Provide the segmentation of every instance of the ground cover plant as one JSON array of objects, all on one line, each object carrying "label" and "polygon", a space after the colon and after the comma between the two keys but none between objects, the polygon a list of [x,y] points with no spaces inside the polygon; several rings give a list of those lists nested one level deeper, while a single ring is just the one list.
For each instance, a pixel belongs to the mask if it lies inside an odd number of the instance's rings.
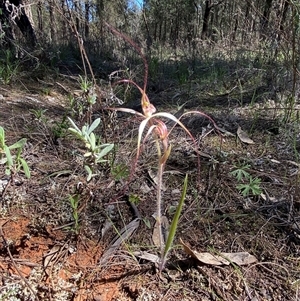
[{"label": "ground cover plant", "polygon": [[[90,0],[79,6],[71,1],[62,6],[54,1],[47,6],[33,4],[32,9],[40,31],[34,39],[44,42],[31,49],[28,43],[31,30],[23,37],[17,30],[9,44],[0,31],[0,69],[0,300],[220,300],[298,300],[300,283],[299,124],[297,97],[298,77],[298,26],[299,6],[295,1],[259,2],[256,7],[236,1],[198,2],[190,6],[187,1],[179,1],[175,7],[165,1],[157,2],[150,1],[141,8],[102,1],[96,8]],[[42,29],[50,24],[49,35]],[[237,13],[235,19],[228,11]]]}]

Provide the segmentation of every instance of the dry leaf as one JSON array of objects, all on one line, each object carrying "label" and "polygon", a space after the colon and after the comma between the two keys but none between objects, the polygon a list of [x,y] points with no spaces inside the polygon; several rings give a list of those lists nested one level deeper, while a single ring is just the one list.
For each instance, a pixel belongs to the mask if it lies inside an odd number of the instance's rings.
[{"label": "dry leaf", "polygon": [[141,192],[144,194],[148,194],[152,189],[145,183],[143,183],[140,187]]},{"label": "dry leaf", "polygon": [[[157,173],[154,172],[150,169],[148,169],[148,174],[150,178],[151,181],[156,185],[158,185],[158,177]],[[166,186],[162,184],[161,189],[162,191],[166,191],[168,189],[165,187]]]},{"label": "dry leaf", "polygon": [[62,247],[56,245],[52,247],[52,248],[48,253],[43,256],[43,266],[46,274],[49,276],[50,272],[48,271],[51,270],[52,266],[57,260],[62,249]]},{"label": "dry leaf", "polygon": [[106,221],[105,221],[103,226],[101,230],[101,239],[103,239],[103,238],[108,231],[109,230],[113,227],[113,223],[112,223],[111,219],[106,219]]},{"label": "dry leaf", "polygon": [[237,135],[242,142],[248,144],[254,144],[254,141],[253,140],[249,138],[248,134],[242,130],[240,126],[238,126]]},{"label": "dry leaf", "polygon": [[248,265],[254,263],[258,262],[257,261],[256,257],[252,255],[247,252],[238,252],[234,253],[220,253],[222,257],[223,257],[229,261],[241,266],[244,265]]},{"label": "dry leaf", "polygon": [[235,134],[232,133],[228,131],[223,128],[219,127],[215,125],[215,128],[226,136],[230,136],[235,137]]},{"label": "dry leaf", "polygon": [[157,255],[153,254],[143,251],[136,251],[138,252],[133,252],[133,255],[137,257],[154,263],[158,264],[160,260],[160,259]]},{"label": "dry leaf", "polygon": [[229,265],[230,263],[234,263],[241,266],[242,265],[246,265],[251,264],[257,262],[257,261],[256,257],[252,255],[247,252],[227,253],[220,253],[220,255],[213,255],[207,252],[201,253],[195,251],[190,248],[180,239],[180,241],[186,253],[199,261],[205,264],[214,265]]},{"label": "dry leaf", "polygon": [[139,218],[135,218],[118,233],[111,243],[109,248],[104,252],[101,258],[99,263],[101,264],[105,264],[114,254],[123,242],[124,242],[130,238],[135,231],[139,226],[140,224],[140,220]]},{"label": "dry leaf", "polygon": [[[153,242],[156,247],[161,247],[160,243],[159,228],[159,224],[158,220],[157,220],[154,226],[153,231],[152,238]],[[163,232],[163,242],[165,243],[167,236],[168,236],[169,222],[166,216],[162,216],[161,219],[162,226]]]}]

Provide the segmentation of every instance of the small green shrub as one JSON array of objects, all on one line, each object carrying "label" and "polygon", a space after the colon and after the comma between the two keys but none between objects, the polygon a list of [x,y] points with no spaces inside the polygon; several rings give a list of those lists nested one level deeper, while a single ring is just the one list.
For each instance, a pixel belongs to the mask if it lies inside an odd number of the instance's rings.
[{"label": "small green shrub", "polygon": [[239,166],[236,166],[234,170],[230,172],[231,175],[235,177],[238,183],[236,187],[244,197],[246,197],[252,195],[254,196],[259,195],[262,193],[261,184],[261,179],[257,177],[253,178],[248,171],[250,169],[250,165],[247,164]]},{"label": "small green shrub", "polygon": [[48,109],[30,109],[29,111],[34,117],[34,118],[40,122],[46,122],[46,119],[45,114]]},{"label": "small green shrub", "polygon": [[13,52],[9,50],[4,50],[6,51],[1,51],[0,56],[0,81],[1,81],[5,84],[9,84],[12,80],[12,79],[16,77],[19,71],[20,64],[18,60],[14,57]]},{"label": "small green shrub", "polygon": [[260,186],[261,184],[261,179],[256,177],[256,178],[251,177],[253,176],[249,176],[248,181],[247,183],[241,183],[236,186],[239,191],[241,192],[244,197],[246,197],[250,195],[257,196],[255,195],[260,195],[262,192],[262,190]]},{"label": "small green shrub", "polygon": [[120,181],[120,180],[128,178],[130,174],[129,169],[126,165],[121,163],[122,164],[117,164],[113,166],[112,167],[111,171],[112,175],[116,181]]},{"label": "small green shrub", "polygon": [[[21,155],[24,146],[26,142],[26,138],[21,139],[15,143],[9,146],[6,144],[5,137],[5,132],[4,128],[0,126],[0,164],[6,165],[5,173],[10,176],[11,175],[17,173],[21,170],[23,170],[27,178],[30,178],[30,171],[28,165],[26,161]],[[15,150],[15,154],[11,153]]]},{"label": "small green shrub", "polygon": [[79,212],[78,208],[79,206],[80,196],[79,194],[75,194],[73,195],[69,195],[68,200],[71,206],[72,210],[72,215],[75,223],[73,229],[76,235],[79,234],[79,230],[80,226],[79,221]]},{"label": "small green shrub", "polygon": [[98,118],[90,125],[86,124],[80,130],[71,118],[68,119],[72,127],[68,129],[70,132],[82,141],[83,141],[85,145],[86,151],[83,156],[85,158],[84,167],[88,174],[87,181],[90,181],[97,173],[95,168],[98,164],[108,161],[104,158],[113,148],[115,144],[107,144],[109,143],[102,144],[99,136],[97,137],[94,131],[100,124],[100,118]]}]

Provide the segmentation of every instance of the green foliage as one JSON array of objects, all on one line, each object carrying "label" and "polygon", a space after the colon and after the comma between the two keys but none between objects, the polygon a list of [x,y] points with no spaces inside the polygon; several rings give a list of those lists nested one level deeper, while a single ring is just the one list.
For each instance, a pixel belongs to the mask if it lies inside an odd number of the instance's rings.
[{"label": "green foliage", "polygon": [[129,174],[130,174],[129,171],[128,167],[124,164],[117,164],[112,167],[111,172],[113,176],[116,181],[120,181],[120,180],[128,178]]},{"label": "green foliage", "polygon": [[250,165],[247,164],[239,167],[238,167],[229,173],[232,175],[235,177],[236,177],[237,181],[240,182],[244,179],[242,178],[249,178],[250,175],[248,171],[247,171],[248,169],[249,171]]},{"label": "green foliage", "polygon": [[80,89],[81,89],[83,93],[89,93],[90,89],[93,87],[93,83],[86,78],[88,77],[83,77],[80,75],[79,74],[79,79],[78,81],[80,85]]},{"label": "green foliage", "polygon": [[176,74],[179,85],[183,85],[187,83],[190,79],[193,73],[193,72],[188,66],[185,62],[179,62],[177,68]]},{"label": "green foliage", "polygon": [[14,57],[13,52],[10,50],[5,50],[0,52],[0,81],[1,81],[5,84],[9,84],[12,80],[12,79],[16,77],[18,73],[20,64],[18,60]]},{"label": "green foliage", "polygon": [[236,186],[239,191],[241,192],[244,197],[246,197],[250,195],[260,195],[262,192],[262,190],[260,186],[261,184],[261,179],[256,177],[257,178],[252,178],[252,176],[249,176],[248,181],[248,183],[241,183]]},{"label": "green foliage", "polygon": [[69,127],[68,121],[66,117],[67,116],[63,116],[62,120],[58,122],[59,121],[55,121],[52,130],[53,135],[55,140],[58,138],[61,138],[65,136],[67,131]]},{"label": "green foliage", "polygon": [[[30,179],[30,171],[28,165],[26,161],[21,155],[24,146],[27,140],[24,138],[21,139],[15,143],[9,146],[6,144],[5,137],[5,133],[4,128],[0,126],[0,164],[5,164],[6,168],[5,172],[8,176],[12,174],[17,173],[22,169],[24,172],[26,177]],[[14,156],[11,151],[12,151],[15,150],[16,152]]]},{"label": "green foliage", "polygon": [[70,111],[71,112],[69,112],[72,117],[76,116],[80,116],[83,115],[84,109],[83,103],[80,100],[80,99],[74,97],[74,95],[69,94],[68,96],[68,100]]},{"label": "green foliage", "polygon": [[29,112],[33,114],[34,118],[40,122],[46,122],[46,119],[45,114],[48,109],[30,109]]},{"label": "green foliage", "polygon": [[85,145],[86,151],[83,156],[85,159],[85,165],[84,167],[88,174],[87,181],[90,181],[94,174],[95,176],[93,167],[100,163],[106,162],[107,160],[103,158],[114,148],[114,144],[107,144],[109,143],[103,144],[101,143],[101,139],[95,135],[94,130],[99,126],[100,122],[100,118],[98,118],[90,125],[87,124],[82,127],[82,129],[79,129],[72,119],[68,117],[68,119],[72,127],[68,129],[72,134],[82,141],[83,141]]},{"label": "green foliage", "polygon": [[151,57],[149,64],[149,75],[151,79],[156,80],[158,78],[159,72],[159,58],[155,56],[153,57]]},{"label": "green foliage", "polygon": [[80,198],[80,195],[78,194],[74,194],[76,195],[69,195],[68,200],[71,206],[72,210],[72,214],[74,221],[75,225],[74,226],[74,230],[75,234],[79,234],[79,227],[80,229],[79,220],[79,214],[78,210]]},{"label": "green foliage", "polygon": [[93,82],[91,81],[86,77],[80,76],[79,74],[78,84],[79,82],[80,91],[79,95],[69,95],[68,99],[69,99],[70,106],[71,110],[71,116],[76,116],[80,117],[87,116],[89,121],[91,116],[92,110],[92,106],[96,103],[97,99],[97,96]]},{"label": "green foliage", "polygon": [[244,197],[246,197],[250,195],[259,195],[262,193],[261,184],[261,179],[257,177],[253,178],[248,171],[250,169],[250,165],[246,164],[239,167],[238,167],[229,173],[236,178],[238,182],[236,188],[241,192]]},{"label": "green foliage", "polygon": [[129,197],[129,202],[134,204],[137,205],[140,201],[140,197],[136,194],[130,194]]},{"label": "green foliage", "polygon": [[170,230],[168,235],[163,254],[162,253],[160,265],[161,263],[160,270],[162,270],[163,269],[167,259],[167,256],[173,245],[174,238],[177,231],[179,220],[183,206],[185,199],[187,190],[188,180],[188,176],[187,174],[184,180],[184,181],[182,194],[178,205],[174,216],[169,230]]}]

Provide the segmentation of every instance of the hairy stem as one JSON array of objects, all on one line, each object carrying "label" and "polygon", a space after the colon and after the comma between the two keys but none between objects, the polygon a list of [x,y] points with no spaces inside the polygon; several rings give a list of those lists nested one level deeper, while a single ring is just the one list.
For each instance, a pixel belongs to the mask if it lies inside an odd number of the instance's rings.
[{"label": "hairy stem", "polygon": [[161,253],[162,255],[164,251],[165,240],[163,235],[162,218],[162,208],[163,204],[162,197],[162,177],[164,168],[164,164],[159,163],[158,170],[157,192],[157,218],[159,229],[159,237]]},{"label": "hairy stem", "polygon": [[160,252],[163,254],[165,242],[164,239],[162,225],[162,205],[163,207],[162,200],[162,186],[163,184],[162,179],[164,167],[165,164],[161,162],[161,151],[159,143],[159,142],[156,138],[156,143],[158,154],[158,163],[157,182],[157,214],[156,218],[158,223],[159,235]]}]

